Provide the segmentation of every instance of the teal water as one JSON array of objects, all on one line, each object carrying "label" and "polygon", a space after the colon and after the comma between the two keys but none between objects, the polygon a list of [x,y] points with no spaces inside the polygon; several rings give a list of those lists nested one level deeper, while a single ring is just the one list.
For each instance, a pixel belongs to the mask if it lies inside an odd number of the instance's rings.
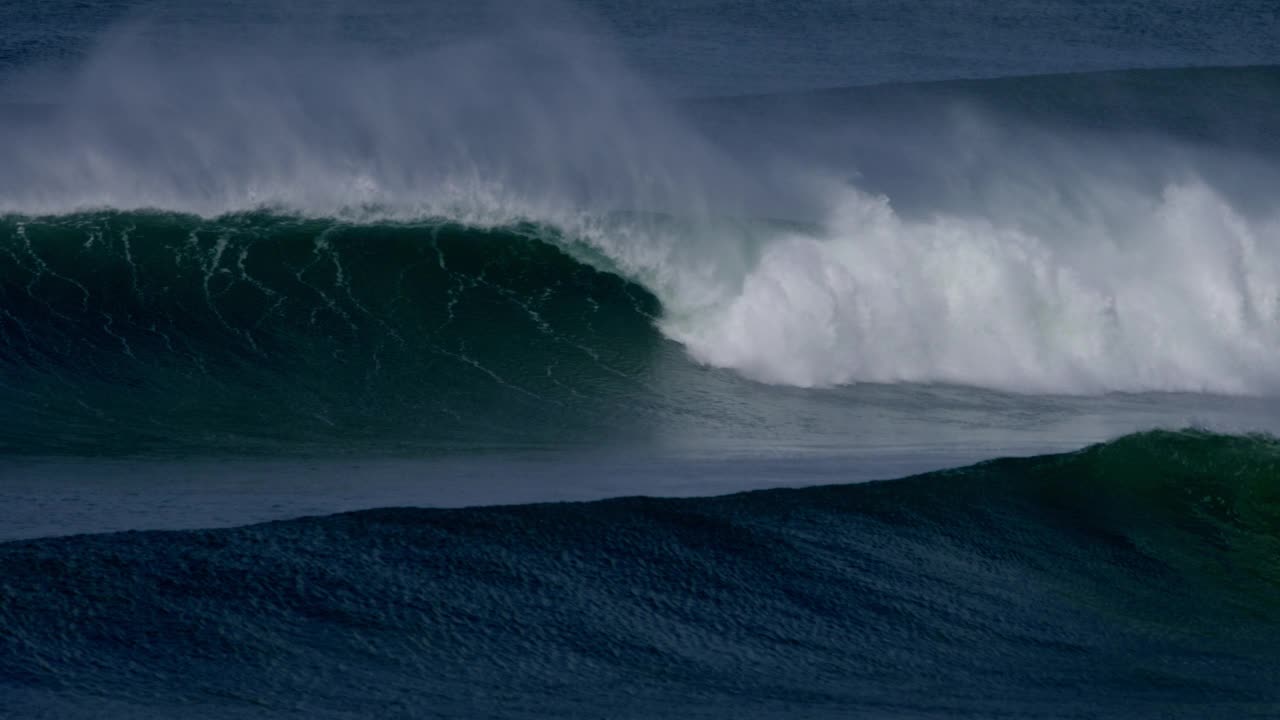
[{"label": "teal water", "polygon": [[1280,219],[1271,190],[1280,179],[1280,77],[1269,4],[1130,3],[771,3],[376,5],[58,3],[0,9],[0,717],[1256,717],[1277,714],[1280,516]]}]

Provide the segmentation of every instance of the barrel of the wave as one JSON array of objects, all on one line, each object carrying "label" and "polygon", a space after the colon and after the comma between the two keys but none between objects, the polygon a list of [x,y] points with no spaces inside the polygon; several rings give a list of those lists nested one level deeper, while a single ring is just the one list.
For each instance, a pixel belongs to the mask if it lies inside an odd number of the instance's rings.
[{"label": "barrel of the wave", "polygon": [[643,378],[661,341],[652,323],[660,309],[645,289],[575,260],[557,247],[555,227],[524,226],[473,228],[441,218],[414,222],[347,222],[261,212],[208,219],[160,212],[101,212],[49,217],[8,217],[0,223],[0,282],[1,392],[11,419],[0,433],[0,446],[10,453],[112,453],[354,447],[553,443],[588,437],[644,386]]}]

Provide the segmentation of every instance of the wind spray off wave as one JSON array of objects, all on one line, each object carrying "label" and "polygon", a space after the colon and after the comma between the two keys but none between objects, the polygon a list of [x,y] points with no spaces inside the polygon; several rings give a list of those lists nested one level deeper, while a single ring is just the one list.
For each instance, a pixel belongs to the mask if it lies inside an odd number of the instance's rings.
[{"label": "wind spray off wave", "polygon": [[[422,52],[382,53],[334,44],[200,44],[163,59],[120,39],[103,47],[36,123],[11,121],[0,148],[2,322],[10,406],[42,414],[22,387],[46,387],[72,418],[108,406],[129,416],[138,448],[176,442],[166,428],[184,426],[182,444],[217,444],[221,427],[272,426],[271,437],[324,442],[326,426],[379,435],[395,424],[430,438],[529,437],[530,429],[610,414],[609,403],[652,410],[642,424],[695,415],[684,406],[725,390],[697,365],[723,367],[764,383],[810,387],[865,383],[954,384],[1025,393],[1188,392],[1269,395],[1280,390],[1280,223],[1273,203],[1252,201],[1220,180],[1227,165],[1239,176],[1271,177],[1276,163],[1266,154],[1237,165],[1228,152],[1165,138],[1134,150],[1124,137],[1041,129],[1002,107],[971,109],[935,88],[918,94],[936,117],[914,134],[892,134],[857,114],[761,121],[749,101],[724,101],[711,120],[650,92],[608,53],[567,33],[533,31],[494,42],[462,41]],[[170,397],[171,389],[197,379],[208,391],[197,409],[116,398],[123,377],[137,398]],[[493,338],[519,339],[539,349],[521,358],[486,349]],[[265,387],[286,416],[225,398],[257,398]],[[968,123],[990,136],[983,144],[955,129]],[[503,407],[516,420],[495,430],[490,419]],[[652,327],[684,348],[673,354]],[[590,413],[575,399],[590,385]],[[23,432],[10,439],[15,448],[34,442]],[[468,390],[453,398],[450,377]]]}]

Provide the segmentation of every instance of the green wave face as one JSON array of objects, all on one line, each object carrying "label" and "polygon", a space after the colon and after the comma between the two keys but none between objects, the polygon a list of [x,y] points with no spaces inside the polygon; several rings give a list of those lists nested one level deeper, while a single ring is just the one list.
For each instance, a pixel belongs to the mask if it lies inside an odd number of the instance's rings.
[{"label": "green wave face", "polygon": [[[1081,599],[1117,604],[1114,588],[1127,588],[1125,603],[1160,608],[1187,591],[1214,594],[1217,612],[1227,616],[1280,619],[1280,451],[1280,443],[1273,437],[1223,435],[1199,431],[1153,431],[1132,435],[1071,454],[996,461],[922,478],[913,491],[934,483],[954,485],[960,504],[971,505],[1033,544],[1013,552],[1046,553],[1046,562],[1081,568],[1091,577],[1070,591]],[[1047,528],[1079,539],[1076,548],[1054,547],[1038,541]],[[1204,633],[1225,632],[1222,628],[1200,627]],[[1170,624],[1182,624],[1175,614]]]},{"label": "green wave face", "polygon": [[599,416],[644,381],[647,365],[663,344],[652,323],[659,305],[643,288],[579,263],[554,247],[555,231],[530,225],[479,231],[448,223],[356,225],[262,214],[229,216],[213,220],[159,213],[96,213],[36,219],[7,218],[0,225],[0,400],[7,410],[0,452],[135,451],[230,447],[245,453],[282,443],[319,447],[377,441],[380,445],[530,442],[569,434],[589,438]]}]

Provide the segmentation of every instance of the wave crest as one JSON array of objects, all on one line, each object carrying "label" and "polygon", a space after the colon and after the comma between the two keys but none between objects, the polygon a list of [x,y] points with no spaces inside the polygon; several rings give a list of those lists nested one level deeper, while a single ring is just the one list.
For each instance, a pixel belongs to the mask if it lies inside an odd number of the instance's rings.
[{"label": "wave crest", "polygon": [[664,325],[704,363],[735,368],[763,381],[809,386],[867,382],[956,383],[1025,392],[1184,391],[1266,395],[1280,390],[1280,369],[1273,360],[1280,352],[1280,224],[1275,217],[1249,218],[1207,185],[1195,182],[1170,186],[1157,198],[1131,196],[1122,211],[1088,217],[1059,214],[1056,227],[1035,230],[985,219],[948,216],[913,219],[897,214],[886,199],[848,188],[835,197],[830,218],[819,232],[783,234],[769,244],[736,293],[713,310]]}]

